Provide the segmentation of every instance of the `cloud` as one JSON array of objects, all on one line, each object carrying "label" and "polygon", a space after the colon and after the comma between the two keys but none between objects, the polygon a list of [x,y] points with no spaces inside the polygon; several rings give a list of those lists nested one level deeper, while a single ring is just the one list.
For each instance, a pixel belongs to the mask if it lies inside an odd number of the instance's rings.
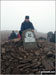
[{"label": "cloud", "polygon": [[30,20],[33,24],[36,30],[42,32],[54,31],[55,29],[55,1],[1,1],[1,30],[20,30],[21,24],[24,20],[25,15],[29,15],[30,16]]}]

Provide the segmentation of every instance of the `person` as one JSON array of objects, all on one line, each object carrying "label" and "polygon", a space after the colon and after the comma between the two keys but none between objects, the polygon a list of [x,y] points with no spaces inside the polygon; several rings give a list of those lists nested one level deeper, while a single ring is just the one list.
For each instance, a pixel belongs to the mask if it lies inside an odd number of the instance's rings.
[{"label": "person", "polygon": [[17,36],[17,37],[21,39],[20,30]]},{"label": "person", "polygon": [[12,32],[8,38],[9,40],[17,38],[17,36],[15,32],[13,30]]},{"label": "person", "polygon": [[25,16],[25,20],[21,25],[21,30],[19,32],[21,36],[23,31],[28,29],[32,29],[33,32],[34,29],[33,24],[30,22],[29,17],[30,16]]}]

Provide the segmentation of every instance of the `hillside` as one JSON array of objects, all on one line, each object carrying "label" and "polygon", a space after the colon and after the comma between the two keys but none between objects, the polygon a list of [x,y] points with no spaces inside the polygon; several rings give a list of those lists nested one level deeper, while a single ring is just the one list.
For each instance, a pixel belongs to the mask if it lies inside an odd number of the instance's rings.
[{"label": "hillside", "polygon": [[35,50],[24,50],[24,49],[23,45],[22,40],[16,39],[8,41],[7,41],[3,43],[2,42],[1,49],[2,49],[1,53],[2,51],[1,56],[1,73],[4,74],[40,74],[42,70],[43,71],[47,71],[45,70],[54,71],[55,71],[55,44],[53,43],[51,43],[45,40],[37,40],[37,49]]}]

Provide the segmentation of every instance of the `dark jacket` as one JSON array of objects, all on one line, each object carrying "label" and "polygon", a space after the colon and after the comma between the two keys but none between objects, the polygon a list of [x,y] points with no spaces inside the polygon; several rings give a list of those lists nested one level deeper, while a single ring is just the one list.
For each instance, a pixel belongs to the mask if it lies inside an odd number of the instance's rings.
[{"label": "dark jacket", "polygon": [[23,31],[27,29],[33,29],[34,30],[33,24],[29,21],[29,22],[24,21],[21,26],[21,31]]},{"label": "dark jacket", "polygon": [[17,36],[15,32],[12,32],[9,37],[9,40],[17,38]]}]

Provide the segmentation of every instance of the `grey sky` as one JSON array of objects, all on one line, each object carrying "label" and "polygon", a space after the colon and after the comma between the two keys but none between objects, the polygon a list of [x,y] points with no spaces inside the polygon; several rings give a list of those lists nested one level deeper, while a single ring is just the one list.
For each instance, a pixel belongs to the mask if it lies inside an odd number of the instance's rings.
[{"label": "grey sky", "polygon": [[25,15],[29,15],[30,16],[30,20],[33,24],[36,30],[40,32],[45,32],[43,33],[50,31],[54,31],[55,29],[55,1],[1,1],[1,30],[20,30],[21,24],[24,20],[25,16]]}]

